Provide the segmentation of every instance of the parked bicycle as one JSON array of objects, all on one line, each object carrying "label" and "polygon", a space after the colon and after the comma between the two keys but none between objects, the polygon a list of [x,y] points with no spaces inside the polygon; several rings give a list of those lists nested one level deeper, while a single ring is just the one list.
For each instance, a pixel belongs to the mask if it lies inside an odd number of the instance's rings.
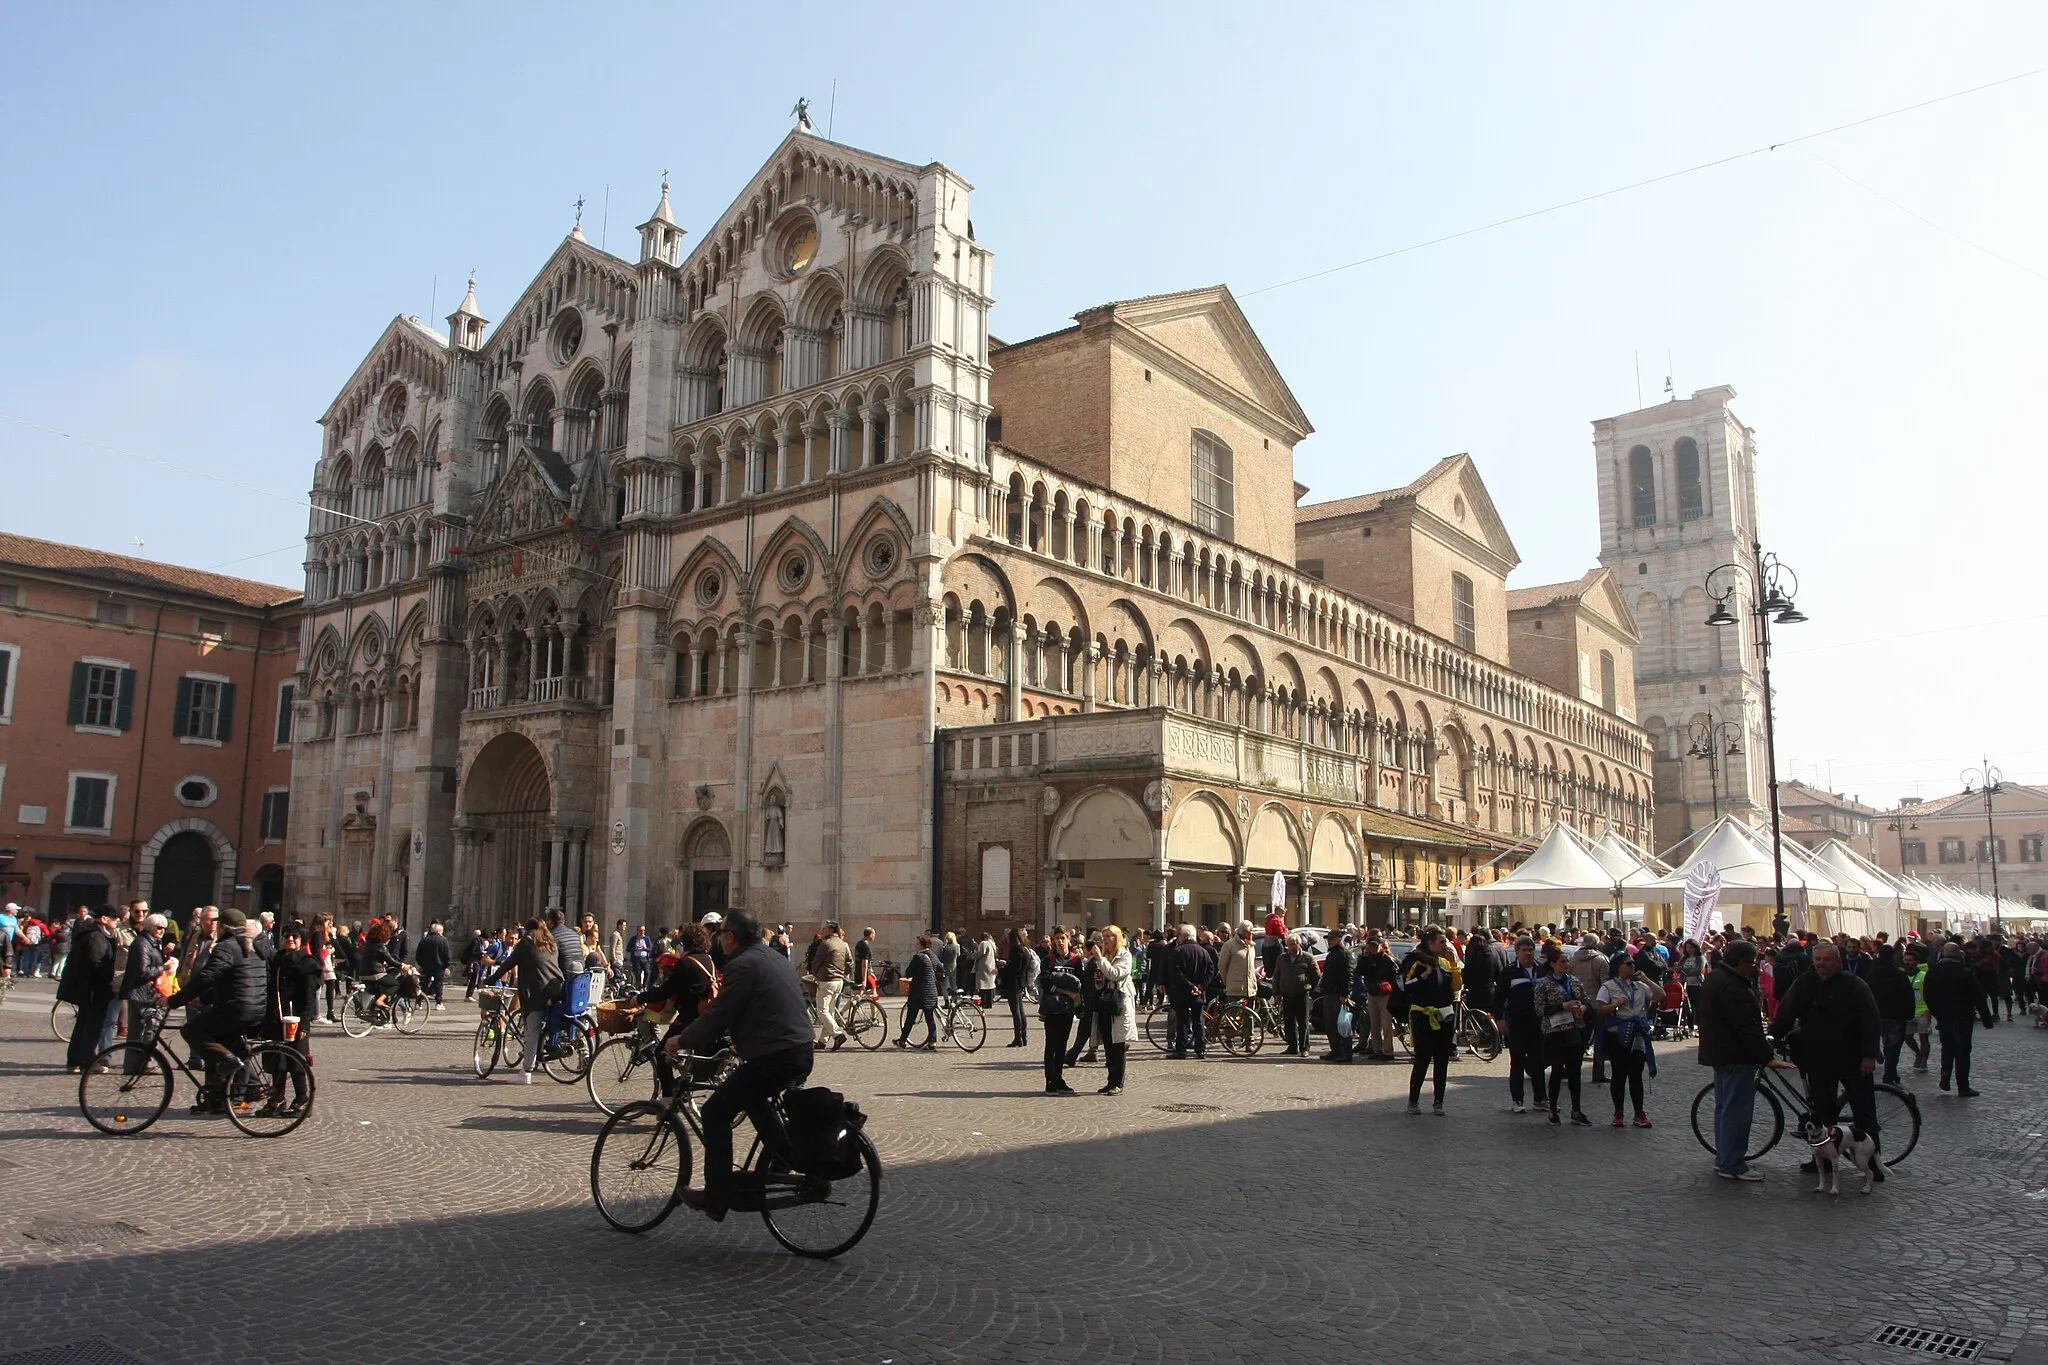
[{"label": "parked bicycle", "polygon": [[[96,1130],[113,1135],[131,1135],[148,1129],[170,1107],[175,1087],[174,1070],[183,1072],[188,1082],[204,1093],[204,1078],[160,1043],[167,1011],[148,1010],[140,1036],[103,1051],[80,1076],[79,1101],[84,1117]],[[313,1072],[295,1048],[283,1042],[243,1040],[227,1045],[237,1063],[223,1085],[221,1111],[238,1130],[255,1137],[280,1137],[296,1129],[311,1112],[314,1098]]]},{"label": "parked bicycle", "polygon": [[[1772,1149],[1784,1135],[1788,1113],[1796,1133],[1814,1117],[1803,1080],[1791,1062],[1775,1060],[1758,1066],[1757,1090],[1746,1159],[1753,1162]],[[1880,1082],[1875,1084],[1878,1152],[1886,1167],[1903,1163],[1916,1147],[1920,1137],[1921,1119],[1916,1096],[1902,1087]],[[1692,1127],[1697,1140],[1710,1153],[1715,1151],[1714,1132],[1715,1108],[1713,1083],[1709,1081],[1696,1095],[1691,1108]]]},{"label": "parked bicycle", "polygon": [[[735,1189],[757,1206],[771,1235],[785,1248],[800,1256],[825,1260],[843,1253],[860,1241],[872,1224],[879,1202],[881,1170],[878,1154],[864,1132],[849,1130],[843,1140],[850,1160],[837,1170],[806,1172],[795,1169],[787,1153],[769,1150],[743,1113],[735,1120],[733,1151],[746,1151],[735,1172]],[[680,1204],[694,1167],[690,1135],[703,1142],[703,1120],[698,1094],[709,1087],[690,1078],[696,1057],[686,1057],[679,1069],[684,1081],[665,1100],[631,1103],[609,1118],[599,1133],[591,1158],[591,1191],[600,1216],[620,1231],[642,1233],[658,1225]],[[774,1100],[781,1110],[787,1092]]]}]

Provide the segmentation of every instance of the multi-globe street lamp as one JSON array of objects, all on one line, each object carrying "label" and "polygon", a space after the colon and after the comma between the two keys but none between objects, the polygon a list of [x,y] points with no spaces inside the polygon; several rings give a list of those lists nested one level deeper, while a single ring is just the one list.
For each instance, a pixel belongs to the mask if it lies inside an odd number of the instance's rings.
[{"label": "multi-globe street lamp", "polygon": [[1799,582],[1796,573],[1753,539],[1749,559],[1722,564],[1706,575],[1705,588],[1715,605],[1705,624],[1721,627],[1738,625],[1740,617],[1729,606],[1740,597],[1739,607],[1751,617],[1753,642],[1759,658],[1764,707],[1766,755],[1776,899],[1774,931],[1781,939],[1790,929],[1785,907],[1779,786],[1775,760],[1774,699],[1770,666],[1770,626],[1802,623],[1808,619],[1794,604]]},{"label": "multi-globe street lamp", "polygon": [[1742,733],[1741,725],[1732,720],[1716,721],[1710,710],[1704,720],[1692,722],[1689,734],[1690,744],[1688,756],[1706,761],[1710,777],[1713,816],[1718,821],[1718,784],[1719,758],[1726,756],[1739,756],[1743,752],[1739,743]]}]

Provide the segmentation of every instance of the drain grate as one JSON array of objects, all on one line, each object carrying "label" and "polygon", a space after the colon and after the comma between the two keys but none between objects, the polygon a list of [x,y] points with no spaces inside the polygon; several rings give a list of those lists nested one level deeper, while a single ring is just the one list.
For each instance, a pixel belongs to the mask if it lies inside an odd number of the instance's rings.
[{"label": "drain grate", "polygon": [[1938,1358],[1961,1360],[1976,1360],[1987,1343],[1982,1339],[1934,1330],[1893,1324],[1883,1327],[1873,1339],[1877,1344],[1888,1345]]},{"label": "drain grate", "polygon": [[140,1228],[122,1221],[105,1221],[69,1225],[38,1227],[27,1229],[23,1235],[33,1241],[56,1247],[98,1246],[140,1238],[145,1235]]},{"label": "drain grate", "polygon": [[1222,1106],[1194,1103],[1172,1103],[1154,1106],[1155,1111],[1180,1114],[1194,1114],[1223,1112]]},{"label": "drain grate", "polygon": [[125,1350],[103,1337],[93,1337],[59,1345],[0,1355],[0,1365],[147,1365],[143,1358]]}]

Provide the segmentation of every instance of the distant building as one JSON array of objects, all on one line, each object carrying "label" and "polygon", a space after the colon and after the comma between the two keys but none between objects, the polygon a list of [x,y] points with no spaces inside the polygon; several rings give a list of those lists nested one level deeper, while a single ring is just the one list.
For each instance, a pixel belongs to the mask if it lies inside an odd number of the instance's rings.
[{"label": "distant building", "polygon": [[1985,794],[1980,790],[1926,800],[1909,799],[1881,817],[1876,828],[1879,864],[1888,870],[1992,893],[1992,864],[1995,859],[1999,895],[2048,911],[2048,792],[2042,788],[2006,781],[1991,799],[1991,826],[1996,834],[1995,846],[1987,826]]},{"label": "distant building", "polygon": [[1780,801],[1784,834],[1810,849],[1829,838],[1840,839],[1866,858],[1877,860],[1876,829],[1884,813],[1853,798],[1820,789],[1791,778],[1780,782]]},{"label": "distant building", "polygon": [[143,899],[181,920],[200,904],[276,910],[283,907],[291,761],[292,680],[298,645],[300,595],[292,589],[9,534],[0,534],[0,896],[61,914],[74,906]]},{"label": "distant building", "polygon": [[1705,624],[1713,608],[1703,580],[1724,562],[1748,563],[1758,530],[1754,435],[1732,412],[1733,389],[1717,387],[1593,423],[1602,541],[1600,560],[1626,599],[1641,640],[1635,655],[1637,720],[1650,734],[1654,757],[1657,847],[1666,847],[1711,821],[1717,809],[1755,827],[1769,824],[1769,804],[1761,668],[1747,611],[1737,611],[1742,623],[1724,628]]}]

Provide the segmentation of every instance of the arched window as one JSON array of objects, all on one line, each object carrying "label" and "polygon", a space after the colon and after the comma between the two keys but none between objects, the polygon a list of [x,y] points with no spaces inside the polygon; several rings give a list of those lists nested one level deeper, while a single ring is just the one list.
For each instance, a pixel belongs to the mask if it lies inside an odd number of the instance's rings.
[{"label": "arched window", "polygon": [[1653,456],[1648,447],[1638,445],[1629,452],[1628,471],[1632,526],[1638,528],[1653,526],[1657,519],[1657,512]]},{"label": "arched window", "polygon": [[1226,540],[1234,538],[1234,471],[1232,450],[1212,433],[1198,430],[1193,434],[1191,462],[1191,520],[1204,531]]},{"label": "arched window", "polygon": [[1679,501],[1679,518],[1682,522],[1700,520],[1705,516],[1699,450],[1696,442],[1690,438],[1682,438],[1675,445]]}]

